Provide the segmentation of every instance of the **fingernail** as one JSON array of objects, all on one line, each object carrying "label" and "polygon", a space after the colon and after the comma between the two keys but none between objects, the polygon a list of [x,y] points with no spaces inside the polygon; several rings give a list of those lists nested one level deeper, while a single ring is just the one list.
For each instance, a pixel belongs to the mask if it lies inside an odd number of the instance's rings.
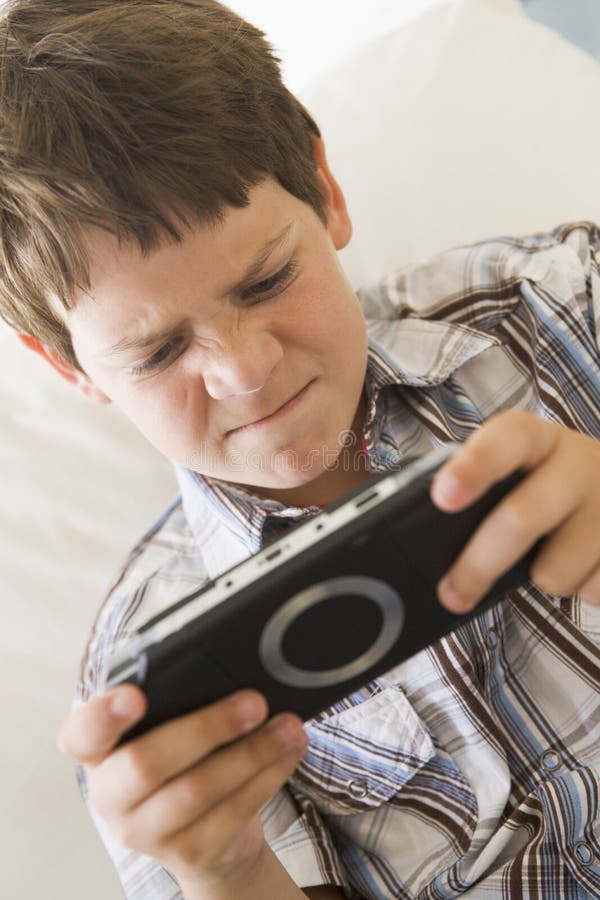
[{"label": "fingernail", "polygon": [[305,745],[307,741],[307,737],[305,731],[296,720],[285,717],[278,716],[270,721],[269,725],[273,731],[279,744],[284,747],[300,747]]},{"label": "fingernail", "polygon": [[445,606],[446,606],[454,611],[461,611],[464,607],[464,602],[456,590],[449,578],[443,578],[437,586],[438,595]]},{"label": "fingernail", "polygon": [[432,498],[436,505],[444,506],[455,502],[459,498],[461,490],[461,484],[457,477],[450,471],[442,470],[433,478],[431,492]]},{"label": "fingernail", "polygon": [[253,728],[261,722],[266,716],[265,702],[253,695],[241,694],[234,697],[234,709],[242,725],[249,730]]},{"label": "fingernail", "polygon": [[111,714],[117,718],[126,721],[130,721],[136,719],[141,713],[139,698],[128,692],[119,691],[111,700],[110,705]]}]

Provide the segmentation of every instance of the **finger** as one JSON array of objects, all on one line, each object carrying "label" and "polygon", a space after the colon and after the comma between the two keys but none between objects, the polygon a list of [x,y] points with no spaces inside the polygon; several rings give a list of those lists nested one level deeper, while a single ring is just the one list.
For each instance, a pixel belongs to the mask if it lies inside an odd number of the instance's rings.
[{"label": "finger", "polygon": [[214,807],[206,814],[199,817],[186,828],[172,836],[164,848],[168,855],[170,847],[175,848],[177,855],[189,858],[197,858],[199,849],[209,847],[213,860],[224,856],[237,837],[250,823],[283,786],[293,773],[306,749],[296,747],[279,758],[271,765],[261,771],[220,804]]},{"label": "finger", "polygon": [[519,468],[529,470],[535,467],[553,451],[561,431],[560,427],[519,410],[512,410],[491,418],[475,432],[466,441],[440,469],[436,474],[431,484],[431,498],[439,508],[449,512],[463,509],[481,496],[495,483],[501,480]]},{"label": "finger", "polygon": [[241,691],[191,713],[168,721],[123,745],[110,755],[96,771],[90,789],[91,795],[104,810],[122,813],[136,806],[172,778],[202,760],[217,748],[241,737],[264,721],[267,714],[267,705],[264,697],[255,691]]},{"label": "finger", "polygon": [[600,563],[600,534],[597,508],[590,502],[578,508],[574,514],[564,521],[558,529],[546,539],[533,564],[531,574],[533,580],[540,589],[552,594],[567,596],[577,592],[583,593],[583,586],[589,582],[588,592],[593,582],[593,575]]},{"label": "finger", "polygon": [[57,744],[61,752],[81,763],[90,766],[98,765],[112,750],[122,735],[145,714],[147,703],[145,696],[137,686],[126,684],[94,698],[85,705],[72,711],[63,724],[57,737]]},{"label": "finger", "polygon": [[561,463],[551,456],[526,478],[492,510],[479,526],[455,562],[438,585],[438,596],[443,604],[454,611],[467,612],[491,587],[494,582],[526,553],[540,537],[556,528],[568,518],[581,501],[582,487],[566,497],[562,492],[547,490],[548,484],[564,477]]},{"label": "finger", "polygon": [[158,822],[165,838],[180,831],[221,803],[224,802],[265,769],[278,765],[282,758],[294,751],[305,751],[307,740],[300,718],[289,714],[277,716],[252,734],[217,751],[166,784],[128,814],[127,828],[141,847],[149,846]]}]

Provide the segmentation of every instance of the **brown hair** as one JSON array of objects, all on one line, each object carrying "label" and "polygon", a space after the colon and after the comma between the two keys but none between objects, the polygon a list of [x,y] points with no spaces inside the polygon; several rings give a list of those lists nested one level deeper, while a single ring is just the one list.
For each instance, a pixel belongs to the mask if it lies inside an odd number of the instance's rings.
[{"label": "brown hair", "polygon": [[282,84],[278,62],[262,32],[212,0],[8,0],[0,17],[0,315],[16,330],[30,334],[57,350],[66,361],[78,366],[66,326],[53,312],[48,299],[56,296],[66,310],[73,305],[74,290],[90,290],[89,271],[80,237],[89,225],[108,230],[120,240],[136,240],[143,254],[149,252],[165,237],[182,240],[181,226],[220,221],[226,206],[247,206],[249,190],[270,175],[288,191],[311,206],[325,222],[324,202],[317,183],[311,136],[320,134],[309,114]]}]

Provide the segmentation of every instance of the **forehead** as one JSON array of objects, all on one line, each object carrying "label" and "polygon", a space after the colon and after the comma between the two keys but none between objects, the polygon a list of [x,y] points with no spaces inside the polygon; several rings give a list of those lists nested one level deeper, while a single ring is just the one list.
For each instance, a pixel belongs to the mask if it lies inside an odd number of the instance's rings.
[{"label": "forehead", "polygon": [[135,240],[119,242],[115,236],[99,229],[89,229],[84,236],[84,250],[90,266],[91,295],[102,279],[122,268],[124,275],[160,269],[162,262],[187,258],[202,266],[208,273],[219,265],[233,264],[256,251],[281,224],[281,219],[302,211],[305,205],[289,194],[276,182],[270,179],[249,191],[249,204],[242,208],[226,207],[219,222],[202,224],[191,223],[189,227],[181,227],[181,240],[177,241],[165,233],[158,245],[148,252],[143,252]]},{"label": "forehead", "polygon": [[265,255],[270,244],[290,246],[306,221],[315,215],[310,208],[287,192],[276,182],[268,180],[251,190],[249,206],[242,208],[228,208],[221,221],[215,224],[197,225],[183,232],[181,243],[166,237],[152,252],[144,254],[136,242],[119,243],[115,236],[99,229],[89,229],[84,236],[84,250],[89,261],[90,289],[76,294],[74,308],[67,315],[68,325],[75,325],[92,314],[94,318],[110,311],[111,318],[120,312],[147,316],[149,302],[159,301],[162,311],[193,293],[197,296],[214,297],[225,290],[252,262]]}]

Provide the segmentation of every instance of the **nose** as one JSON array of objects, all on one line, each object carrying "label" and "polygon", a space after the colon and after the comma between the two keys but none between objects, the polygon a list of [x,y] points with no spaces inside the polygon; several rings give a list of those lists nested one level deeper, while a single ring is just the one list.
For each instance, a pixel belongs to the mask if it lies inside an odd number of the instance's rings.
[{"label": "nose", "polygon": [[206,391],[214,400],[222,400],[230,397],[257,392],[267,383],[273,370],[282,358],[283,350],[280,343],[271,335],[264,333],[259,334],[239,333],[234,342],[230,341],[213,348],[204,360],[203,375]]}]

